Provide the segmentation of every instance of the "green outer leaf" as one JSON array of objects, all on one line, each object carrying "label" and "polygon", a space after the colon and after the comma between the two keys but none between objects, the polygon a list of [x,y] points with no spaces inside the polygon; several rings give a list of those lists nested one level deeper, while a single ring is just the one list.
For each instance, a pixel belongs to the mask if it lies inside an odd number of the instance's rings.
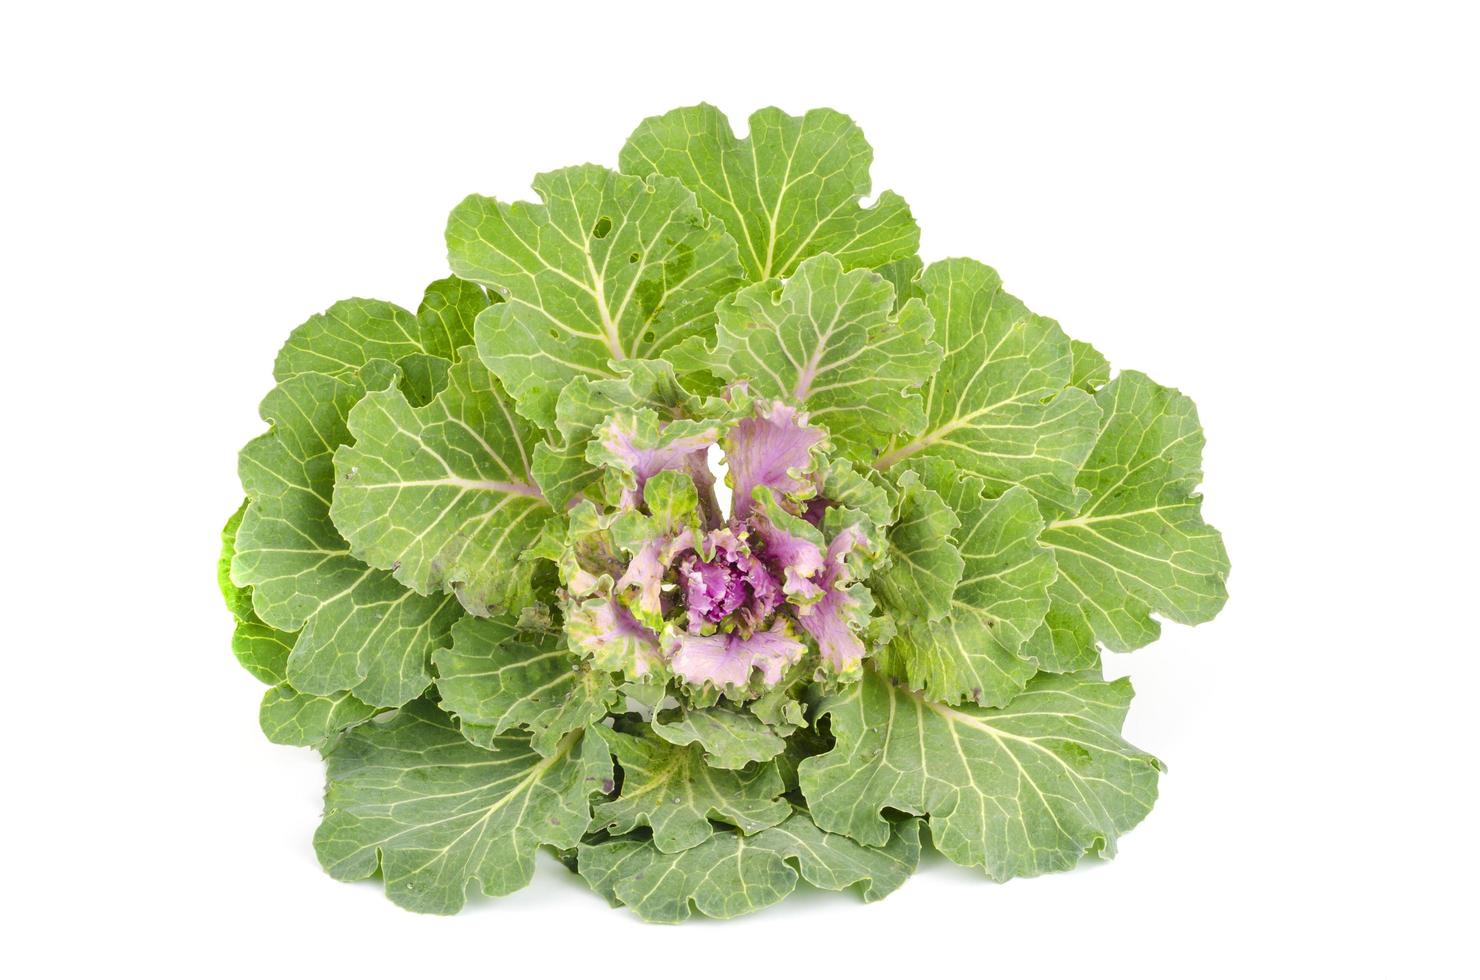
[{"label": "green outer leaf", "polygon": [[521,413],[548,429],[554,425],[557,395],[574,376],[613,377],[608,361],[657,356],[684,339],[709,328],[716,302],[732,290],[741,271],[732,239],[699,209],[692,194],[676,181],[658,177],[644,180],[590,164],[538,175],[533,184],[543,203],[503,203],[474,194],[451,213],[446,234],[452,268],[458,275],[495,289],[508,300],[480,314],[475,329],[479,354],[517,402]]},{"label": "green outer leaf", "polygon": [[933,621],[941,619],[951,611],[951,598],[963,573],[964,561],[951,536],[960,525],[960,519],[935,490],[924,485],[916,472],[906,471],[900,478],[899,516],[886,537],[887,565],[872,574],[867,584],[886,606],[895,611]]},{"label": "green outer leaf", "polygon": [[799,811],[781,825],[762,832],[755,841],[762,846],[772,846],[796,859],[804,879],[815,887],[837,892],[859,884],[861,897],[867,902],[878,901],[899,888],[917,868],[920,851],[920,830],[924,821],[911,818],[892,819],[893,832],[887,844],[880,848],[866,847],[844,835],[830,834],[818,828],[804,811]]},{"label": "green outer leaf", "polygon": [[863,209],[857,202],[871,191],[869,172],[873,154],[862,132],[849,117],[830,109],[814,109],[802,117],[790,117],[774,107],[760,110],[750,117],[748,138],[737,141],[725,116],[713,106],[703,104],[648,118],[637,127],[620,154],[621,170],[640,175],[659,173],[679,180],[697,195],[700,206],[720,220],[740,245],[739,254],[750,281],[789,276],[805,258],[825,252],[838,256],[849,268],[874,267],[915,254],[920,232],[903,199],[886,190],[872,207]]},{"label": "green outer leaf", "polygon": [[[380,300],[353,298],[337,302],[323,313],[317,314],[295,329],[277,356],[273,377],[280,382],[302,373],[316,373],[350,379],[373,361],[399,364],[406,370],[413,390],[406,393],[415,403],[414,390],[436,376],[433,358],[448,362],[457,359],[459,348],[473,344],[473,324],[479,312],[494,302],[479,285],[449,276],[429,284],[415,316],[397,305]],[[366,383],[371,391],[386,385]]]},{"label": "green outer leaf", "polygon": [[878,660],[885,672],[908,679],[909,686],[933,700],[955,705],[965,699],[984,705],[1003,706],[1019,692],[1038,669],[1024,646],[1042,625],[1049,606],[1048,590],[1057,573],[1052,552],[1037,542],[1043,523],[1031,493],[1016,487],[997,499],[985,498],[982,481],[940,460],[907,463],[963,522],[954,536],[965,564],[963,574],[951,598],[949,615],[936,625],[905,615],[897,617],[898,632]]},{"label": "green outer leaf", "polygon": [[929,698],[953,705],[965,702],[996,706],[1009,702],[1037,672],[1037,666],[1029,660],[1015,656],[996,645],[982,616],[949,616],[936,623],[899,617],[896,622],[896,633],[875,658],[878,667],[894,679]]},{"label": "green outer leaf", "polygon": [[588,489],[601,476],[601,467],[585,458],[593,429],[606,422],[617,409],[638,407],[638,400],[623,381],[612,379],[596,381],[578,375],[560,390],[556,411],[556,426],[564,437],[541,442],[535,446],[532,457],[532,477],[553,508],[562,509],[578,494]]},{"label": "green outer leaf", "polygon": [[231,578],[230,571],[235,552],[236,536],[249,503],[248,499],[244,501],[228,519],[221,531],[220,540],[221,544],[217,568],[217,582],[228,610],[238,621],[254,616],[250,588],[236,584]]},{"label": "green outer leaf", "polygon": [[[378,358],[370,358],[356,371],[332,375],[347,381],[358,381],[363,391],[376,391],[394,387],[407,387],[407,380],[401,363]],[[404,359],[409,365],[413,358],[421,358],[427,355],[411,354]],[[422,386],[417,380],[409,385],[413,390]],[[426,373],[430,374],[432,369],[428,369]]]},{"label": "green outer leaf", "polygon": [[250,502],[245,500],[222,530],[222,549],[218,567],[218,581],[235,620],[232,649],[239,662],[255,677],[272,686],[264,695],[259,712],[259,724],[269,740],[275,743],[304,746],[319,745],[338,732],[370,717],[376,710],[344,691],[328,695],[310,695],[295,690],[285,682],[289,657],[298,637],[275,629],[262,622],[253,609],[251,588],[236,585],[230,578],[230,568],[235,552],[235,537]]},{"label": "green outer leaf", "polygon": [[242,450],[238,469],[251,502],[238,530],[230,574],[234,582],[253,587],[253,608],[267,623],[294,632],[329,599],[357,582],[367,569],[353,557],[328,518],[328,500],[332,490],[332,451],[350,438],[343,419],[363,394],[360,384],[308,373],[284,382],[263,400],[262,414],[273,430],[253,440]]},{"label": "green outer leaf", "polygon": [[297,635],[273,629],[254,615],[250,618],[236,621],[231,640],[232,652],[240,664],[257,679],[267,684],[279,684],[286,678],[288,658],[297,640]]},{"label": "green outer leaf", "polygon": [[820,495],[836,507],[853,509],[863,514],[875,530],[885,528],[892,522],[897,504],[893,487],[875,471],[868,469],[868,475],[861,473],[846,459],[838,458],[829,462],[819,475],[821,480]]},{"label": "green outer leaf", "polygon": [[300,693],[285,683],[270,688],[265,694],[259,711],[259,724],[269,741],[279,744],[302,746],[320,745],[333,735],[368,719],[380,709],[365,704],[346,691],[326,696]]},{"label": "green outer leaf", "polygon": [[1099,662],[1099,647],[1095,639],[1093,628],[1077,606],[1052,599],[1053,586],[1049,608],[1043,623],[1023,647],[1023,656],[1038,664],[1040,669],[1057,673],[1066,673],[1095,668]]},{"label": "green outer leaf", "polygon": [[230,571],[235,552],[235,538],[249,502],[244,500],[241,506],[228,520],[221,533],[221,549],[217,572],[218,584],[235,623],[231,643],[233,653],[242,667],[263,683],[272,685],[281,683],[286,675],[287,659],[296,639],[296,635],[277,630],[263,622],[256,614],[252,605],[252,589],[238,585],[231,580]]},{"label": "green outer leaf", "polygon": [[464,617],[452,628],[452,645],[433,654],[442,706],[457,718],[464,735],[479,744],[490,745],[493,737],[520,726],[530,731],[533,748],[547,755],[568,732],[599,722],[619,700],[610,676],[578,663],[561,632],[532,632],[518,629],[512,622]]},{"label": "green outer leaf", "polygon": [[369,704],[392,708],[422,694],[431,682],[429,663],[432,653],[446,644],[450,628],[462,612],[451,596],[421,597],[403,588],[385,573],[367,569],[341,595],[335,596],[306,621],[288,661],[287,680],[303,693],[334,695],[346,689]]},{"label": "green outer leaf", "polygon": [[447,914],[462,907],[469,882],[477,881],[485,895],[503,895],[525,886],[532,876],[534,852],[541,844],[563,849],[576,847],[590,819],[588,796],[611,781],[610,757],[601,741],[573,732],[562,739],[549,756],[541,756],[519,735],[498,735],[494,751],[478,747],[465,740],[449,717],[425,701],[408,704],[387,724],[363,725],[346,734],[329,752],[325,815],[313,841],[321,864],[334,878],[359,881],[381,870],[387,895],[397,904],[414,911]]},{"label": "green outer leaf", "polygon": [[889,825],[880,813],[886,807],[929,816],[934,846],[955,863],[980,868],[996,880],[1068,869],[1086,852],[1112,856],[1117,836],[1134,827],[1153,806],[1161,763],[1126,743],[1118,734],[1132,694],[1128,680],[1108,682],[1083,675],[1039,674],[1007,708],[950,707],[930,702],[897,688],[869,669],[860,683],[823,700],[818,713],[830,716],[835,748],[800,763],[800,785],[816,824],[822,828],[877,847],[888,839]]},{"label": "green outer leaf", "polygon": [[578,869],[596,891],[614,903],[628,904],[643,919],[654,922],[680,922],[689,918],[691,906],[712,918],[728,918],[757,911],[785,898],[796,887],[797,870],[815,887],[838,891],[857,885],[865,901],[876,901],[901,886],[918,865],[920,820],[901,820],[885,848],[868,848],[846,837],[823,832],[814,825],[805,812],[796,812],[782,823],[752,836],[724,830],[694,848],[669,854],[658,851],[649,840],[616,839],[580,846]]},{"label": "green outer leaf", "polygon": [[480,285],[452,276],[428,284],[417,312],[417,317],[422,343],[428,353],[450,361],[456,360],[462,348],[474,345],[474,325],[478,314],[493,303],[501,301],[501,296],[490,297]]},{"label": "green outer leaf", "polygon": [[1104,415],[1103,429],[1078,482],[1089,494],[1088,503],[1076,517],[1052,521],[1042,534],[1043,543],[1054,549],[1061,573],[1053,588],[1054,602],[1078,609],[1093,628],[1096,637],[1110,649],[1123,652],[1143,646],[1160,636],[1160,626],[1149,614],[1154,612],[1180,623],[1195,624],[1211,620],[1225,603],[1229,561],[1219,533],[1201,520],[1200,508],[1201,455],[1204,439],[1193,402],[1174,389],[1162,387],[1140,372],[1124,371],[1096,396]]},{"label": "green outer leaf", "polygon": [[[410,354],[395,364],[398,374],[397,387],[413,407],[421,407],[431,402],[446,386],[453,362],[439,356],[423,354]],[[387,386],[367,384],[367,390],[376,390]]]},{"label": "green outer leaf", "polygon": [[517,417],[492,376],[466,351],[449,376],[448,385],[430,405],[414,409],[397,389],[369,393],[350,411],[347,424],[356,441],[334,453],[336,480],[330,514],[356,555],[377,568],[390,570],[396,579],[420,595],[449,590],[474,615],[519,608],[529,600],[528,577],[534,566],[519,559],[552,512],[529,476],[529,454],[538,435],[530,425]]},{"label": "green outer leaf", "polygon": [[779,798],[785,788],[774,764],[760,764],[745,772],[710,768],[704,761],[700,746],[677,747],[639,728],[640,735],[593,727],[610,744],[624,775],[619,797],[596,805],[593,819],[611,834],[622,834],[644,825],[652,828],[655,847],[667,853],[697,846],[712,834],[711,818],[736,825],[745,833],[754,833],[784,820],[790,806]]},{"label": "green outer leaf", "polygon": [[1071,343],[1054,321],[1034,315],[1019,301],[1003,291],[997,273],[972,259],[951,259],[929,265],[921,281],[935,324],[935,336],[946,352],[943,362],[923,388],[926,426],[921,436],[890,449],[875,463],[881,470],[912,456],[944,458],[985,479],[988,493],[996,496],[1019,484],[1036,495],[1047,516],[1076,512],[1084,495],[1074,487],[1075,476],[1093,446],[1100,416],[1091,395],[1070,385],[1072,360]]},{"label": "green outer leaf", "polygon": [[894,286],[896,310],[911,299],[924,299],[924,292],[919,281],[924,267],[920,258],[913,255],[874,269]]},{"label": "green outer leaf", "polygon": [[263,402],[262,415],[274,428],[242,449],[239,470],[250,501],[237,533],[230,578],[237,584],[252,587],[253,608],[264,624],[286,633],[299,632],[286,664],[286,679],[300,692],[329,696],[348,690],[361,700],[377,706],[396,706],[418,696],[431,683],[428,663],[431,651],[445,643],[447,631],[459,612],[455,603],[444,597],[425,598],[406,591],[387,573],[370,569],[352,555],[329,518],[333,449],[350,438],[344,418],[363,392],[357,380],[341,380],[310,373],[284,380]]},{"label": "green outer leaf", "polygon": [[880,276],[863,268],[846,273],[837,258],[823,254],[803,262],[785,284],[773,279],[745,288],[718,305],[718,332],[710,357],[716,372],[726,379],[747,379],[752,394],[785,400],[806,407],[812,421],[825,425],[835,443],[867,461],[893,436],[918,432],[923,426],[922,400],[916,390],[940,364],[941,350],[932,340],[932,319],[922,302],[911,302],[894,315],[892,286]]},{"label": "green outer leaf", "polygon": [[397,305],[379,300],[353,298],[337,302],[322,313],[316,314],[293,331],[276,358],[273,377],[280,382],[308,372],[350,378],[372,359],[394,362],[409,354],[427,352],[416,317]]},{"label": "green outer leaf", "polygon": [[711,767],[722,769],[742,769],[750,763],[768,761],[784,751],[785,741],[767,725],[748,711],[715,706],[709,708],[681,711],[668,721],[656,717],[652,724],[653,732],[670,743],[681,746],[697,743],[705,750],[704,761]]},{"label": "green outer leaf", "polygon": [[1072,362],[1070,384],[1093,393],[1110,381],[1110,363],[1098,350],[1088,343],[1077,340],[1071,340]]},{"label": "green outer leaf", "polygon": [[592,845],[583,843],[579,850],[578,869],[595,890],[614,904],[626,904],[648,922],[675,923],[689,919],[691,905],[710,918],[725,919],[751,913],[781,901],[795,889],[797,874],[774,849],[754,846],[753,841],[733,832],[722,832],[689,849],[666,854],[656,848],[651,841],[616,839]]}]

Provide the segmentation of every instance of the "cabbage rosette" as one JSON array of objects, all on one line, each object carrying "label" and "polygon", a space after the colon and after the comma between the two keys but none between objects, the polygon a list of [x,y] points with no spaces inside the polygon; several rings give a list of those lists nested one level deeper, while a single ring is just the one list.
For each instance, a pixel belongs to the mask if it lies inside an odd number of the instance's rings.
[{"label": "cabbage rosette", "polygon": [[588,164],[537,176],[534,202],[471,196],[454,209],[445,229],[452,275],[430,285],[415,311],[378,300],[342,300],[295,329],[279,354],[261,414],[269,429],[241,450],[244,501],[223,530],[219,580],[235,623],[232,651],[267,688],[258,719],[272,741],[318,748],[328,765],[325,812],[313,844],[326,871],[346,881],[379,876],[390,899],[412,911],[452,913],[475,891],[499,897],[529,883],[537,851],[551,851],[604,898],[652,922],[739,915],[776,903],[800,884],[881,899],[911,876],[925,845],[997,881],[1070,868],[1086,854],[1108,856],[1154,804],[1162,763],[1121,737],[1131,685],[1101,676],[1101,651],[1130,652],[1158,638],[1161,619],[1194,625],[1212,618],[1226,601],[1227,552],[1200,512],[1202,429],[1189,399],[1133,370],[1113,374],[1105,357],[1004,291],[994,270],[969,258],[922,263],[914,215],[892,191],[865,207],[872,152],[854,123],[833,110],[756,112],[743,140],[716,109],[701,105],[645,120],[621,150],[618,170]]}]

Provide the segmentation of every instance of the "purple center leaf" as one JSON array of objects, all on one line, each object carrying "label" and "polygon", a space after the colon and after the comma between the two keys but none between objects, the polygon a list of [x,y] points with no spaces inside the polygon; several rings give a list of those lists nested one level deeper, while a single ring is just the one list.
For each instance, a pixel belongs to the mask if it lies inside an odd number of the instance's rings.
[{"label": "purple center leaf", "polygon": [[747,635],[767,622],[783,599],[776,577],[746,545],[744,530],[721,529],[707,535],[702,551],[713,555],[706,560],[696,551],[682,559],[679,574],[689,615],[688,629],[692,632],[701,632],[705,626],[721,624],[733,617],[734,626]]},{"label": "purple center leaf", "polygon": [[748,683],[753,671],[759,670],[764,684],[773,685],[780,681],[785,670],[801,658],[807,647],[793,637],[785,621],[778,619],[770,628],[744,637],[737,633],[720,633],[704,636],[687,633],[672,634],[670,665],[676,675],[696,686],[711,683],[718,687],[741,687]]},{"label": "purple center leaf", "polygon": [[629,474],[628,485],[622,489],[619,504],[624,509],[642,505],[645,483],[659,472],[676,470],[686,473],[694,480],[706,519],[711,525],[718,522],[718,508],[713,495],[713,476],[708,467],[706,451],[720,439],[721,427],[714,423],[680,420],[662,423],[651,410],[638,413],[618,415],[597,430],[598,452],[588,457],[591,461],[614,467]]},{"label": "purple center leaf", "polygon": [[768,565],[780,575],[784,594],[794,605],[807,605],[821,597],[821,591],[813,580],[822,570],[824,562],[822,539],[816,528],[786,511],[768,487],[761,487],[755,495],[757,505],[751,512],[748,523]]},{"label": "purple center leaf", "polygon": [[[581,649],[625,658],[631,674],[643,677],[655,662],[665,661],[674,674],[690,684],[744,687],[756,675],[771,685],[815,643],[825,666],[836,672],[851,672],[866,654],[859,632],[872,604],[854,588],[845,557],[868,538],[857,525],[826,540],[824,516],[836,503],[821,496],[816,451],[826,447],[826,432],[807,423],[807,416],[788,404],[756,403],[755,413],[735,423],[660,422],[648,412],[613,418],[600,433],[607,464],[625,477],[620,505],[653,522],[650,530],[627,536],[625,569],[606,587],[608,602],[586,602],[569,625]],[[693,475],[702,519],[692,524],[672,521],[665,500],[649,482],[669,468]],[[715,520],[703,503],[708,487],[705,454],[725,430],[723,444],[734,490],[732,516]],[[655,500],[645,501],[644,488],[651,489]]]},{"label": "purple center leaf", "polygon": [[797,611],[798,622],[815,639],[824,662],[840,673],[846,673],[860,663],[866,652],[852,621],[863,613],[859,610],[860,600],[843,589],[849,580],[844,558],[854,547],[866,545],[867,541],[861,530],[856,527],[848,527],[838,533],[828,547],[822,571],[816,583],[822,594],[819,600]]},{"label": "purple center leaf", "polygon": [[758,413],[737,423],[726,438],[726,459],[733,490],[732,512],[736,519],[746,519],[753,508],[752,493],[757,486],[770,487],[778,497],[806,496],[815,491],[815,479],[812,473],[812,451],[825,437],[822,429],[808,425],[806,415],[780,401],[759,408]]},{"label": "purple center leaf", "polygon": [[649,623],[658,623],[663,615],[662,590],[663,581],[675,555],[693,545],[693,533],[686,528],[672,537],[657,537],[645,543],[632,558],[615,586],[619,595],[635,597],[634,605],[637,612]]},{"label": "purple center leaf", "polygon": [[618,600],[599,598],[581,604],[567,611],[566,629],[575,649],[592,655],[594,663],[601,669],[626,671],[636,678],[646,676],[654,665],[660,661],[659,635],[644,626]]}]

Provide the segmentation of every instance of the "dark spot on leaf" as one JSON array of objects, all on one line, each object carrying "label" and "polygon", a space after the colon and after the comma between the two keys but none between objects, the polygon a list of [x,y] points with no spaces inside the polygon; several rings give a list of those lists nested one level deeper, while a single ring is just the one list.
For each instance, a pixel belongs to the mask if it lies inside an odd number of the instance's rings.
[{"label": "dark spot on leaf", "polygon": [[1062,741],[1057,746],[1058,755],[1077,768],[1082,769],[1088,766],[1092,760],[1091,754],[1082,746],[1076,742]]},{"label": "dark spot on leaf", "polygon": [[602,779],[602,793],[609,794],[613,792],[615,788],[614,780],[610,778]]},{"label": "dark spot on leaf", "polygon": [[661,282],[654,279],[647,279],[638,283],[635,294],[644,320],[650,320],[654,315],[662,299],[663,289]]},{"label": "dark spot on leaf", "polygon": [[663,265],[664,276],[670,281],[675,282],[682,281],[692,268],[694,263],[693,248],[682,241],[670,241],[671,251],[668,258]]},{"label": "dark spot on leaf", "polygon": [[604,239],[611,229],[612,223],[608,217],[603,216],[597,221],[592,230],[593,237],[600,239]]}]

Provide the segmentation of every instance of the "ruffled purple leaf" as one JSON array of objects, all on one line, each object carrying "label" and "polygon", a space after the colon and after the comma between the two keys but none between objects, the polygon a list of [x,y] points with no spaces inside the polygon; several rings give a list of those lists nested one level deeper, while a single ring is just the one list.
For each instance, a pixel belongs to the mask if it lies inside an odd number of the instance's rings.
[{"label": "ruffled purple leaf", "polygon": [[797,605],[811,604],[821,597],[821,592],[813,579],[824,567],[824,555],[820,533],[802,519],[786,511],[776,500],[769,487],[761,486],[756,491],[756,507],[751,513],[748,523],[765,563],[782,575],[782,588],[788,600]]},{"label": "ruffled purple leaf", "polygon": [[643,544],[633,556],[616,584],[617,594],[628,598],[641,617],[651,623],[660,621],[664,612],[662,598],[663,581],[676,555],[694,546],[693,533],[685,528],[675,536],[654,538]]},{"label": "ruffled purple leaf", "polygon": [[754,507],[752,495],[755,488],[761,486],[770,487],[778,496],[803,498],[815,494],[816,486],[811,457],[812,450],[826,437],[822,429],[808,425],[806,415],[779,401],[760,407],[758,413],[737,423],[726,438],[726,459],[733,490],[733,517],[744,520]]},{"label": "ruffled purple leaf", "polygon": [[595,666],[600,670],[621,671],[632,677],[644,677],[662,658],[658,634],[641,623],[618,601],[608,598],[597,598],[568,609],[566,619],[566,632],[572,649],[577,653],[591,655]]},{"label": "ruffled purple leaf", "polygon": [[670,633],[670,666],[676,676],[695,686],[711,683],[720,688],[743,687],[748,684],[754,671],[759,671],[765,685],[774,685],[781,680],[786,668],[797,662],[807,648],[792,636],[784,620],[779,619],[768,629],[743,638],[738,632],[718,633],[706,636],[677,632]]},{"label": "ruffled purple leaf", "polygon": [[856,547],[867,544],[866,536],[856,525],[841,530],[829,544],[822,570],[815,583],[821,593],[821,599],[796,611],[799,623],[816,640],[823,662],[842,674],[849,671],[860,663],[867,652],[856,630],[866,618],[870,603],[846,588],[852,577],[847,569],[846,557]]},{"label": "ruffled purple leaf", "polygon": [[656,474],[668,470],[677,470],[688,474],[695,482],[701,503],[712,498],[713,477],[707,465],[707,449],[718,441],[722,431],[720,424],[683,420],[661,423],[654,412],[647,410],[635,413],[620,413],[595,430],[596,438],[587,450],[587,459],[625,476],[621,483],[619,506],[629,508],[641,506],[644,485]]},{"label": "ruffled purple leaf", "polygon": [[719,624],[733,616],[733,622],[747,632],[766,622],[783,599],[782,591],[774,575],[732,530],[723,529],[707,535],[702,551],[707,558],[696,552],[683,559],[679,574],[689,618],[689,630],[696,632],[706,626]]}]

